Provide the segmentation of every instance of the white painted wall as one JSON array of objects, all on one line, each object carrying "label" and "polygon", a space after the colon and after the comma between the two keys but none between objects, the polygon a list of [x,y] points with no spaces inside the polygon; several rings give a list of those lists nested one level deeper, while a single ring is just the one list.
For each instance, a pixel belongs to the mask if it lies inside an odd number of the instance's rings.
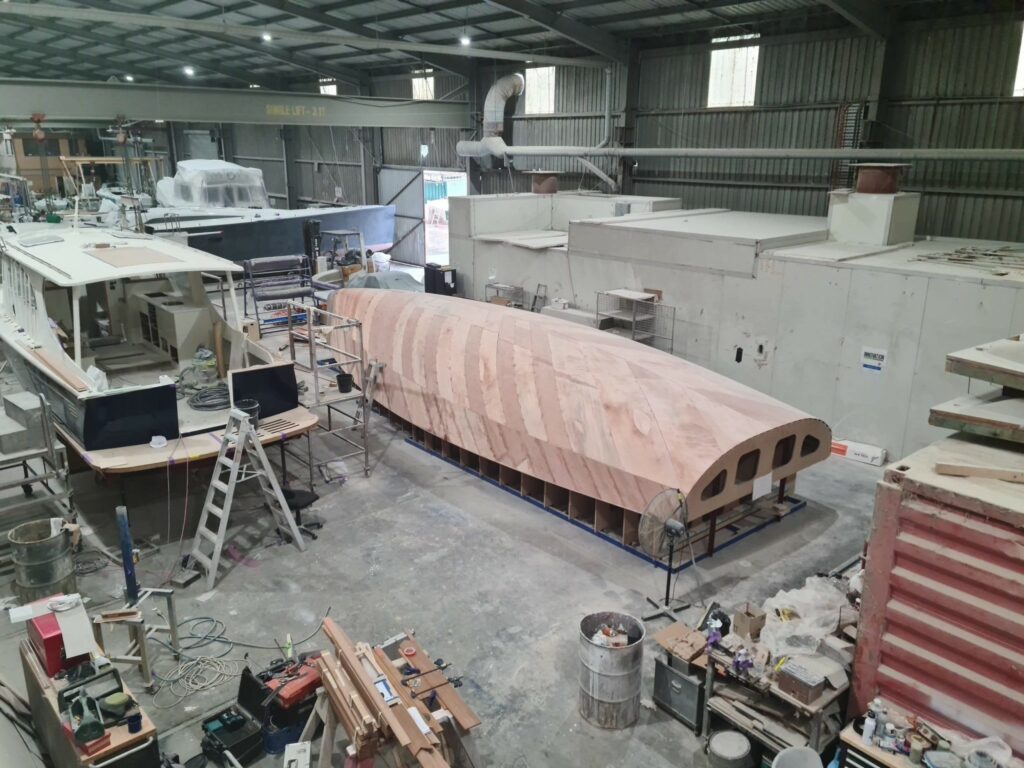
[{"label": "white painted wall", "polygon": [[[935,240],[907,246],[856,246],[824,240],[820,218],[787,216],[758,230],[786,240],[758,236],[758,231],[693,238],[693,232],[644,231],[637,216],[622,220],[571,223],[568,249],[531,250],[506,243],[476,241],[452,219],[452,263],[458,270],[461,295],[482,300],[484,284],[493,278],[533,291],[539,282],[548,285],[548,296],[567,299],[580,308],[594,310],[596,292],[621,287],[662,290],[665,303],[676,306],[675,353],[800,408],[830,423],[836,437],[883,446],[892,459],[913,451],[949,432],[927,425],[929,407],[967,392],[969,380],[944,372],[946,353],[1021,331],[1024,326],[1024,274],[993,276],[974,269],[921,262],[914,257],[980,243]],[[887,350],[887,361],[882,372],[868,371],[860,365],[864,347]],[[463,198],[458,205],[494,213],[495,198]],[[518,227],[505,215],[502,231],[536,229],[543,216]],[[788,245],[808,238],[817,227],[816,244]],[[744,215],[731,211],[721,222],[741,220]],[[975,392],[989,388],[975,381]]]}]

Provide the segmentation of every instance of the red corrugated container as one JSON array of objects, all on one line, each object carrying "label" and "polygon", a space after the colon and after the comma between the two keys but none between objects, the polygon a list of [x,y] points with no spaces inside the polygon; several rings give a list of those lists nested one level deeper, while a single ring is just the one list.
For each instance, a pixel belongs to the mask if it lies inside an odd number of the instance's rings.
[{"label": "red corrugated container", "polygon": [[[1024,486],[997,480],[943,476],[934,472],[936,461],[971,461],[972,451],[979,450],[976,464],[992,466],[993,444],[958,436],[938,442],[887,468],[877,490],[872,534],[869,542],[851,702],[852,713],[861,713],[876,694],[934,724],[979,736],[998,736],[1007,742],[1018,756],[1024,756]],[[1020,452],[1005,455],[1021,462]]]}]

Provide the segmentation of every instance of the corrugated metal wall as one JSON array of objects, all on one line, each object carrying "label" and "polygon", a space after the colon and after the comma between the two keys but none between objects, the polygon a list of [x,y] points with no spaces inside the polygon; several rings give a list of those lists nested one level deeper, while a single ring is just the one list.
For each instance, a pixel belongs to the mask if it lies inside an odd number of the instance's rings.
[{"label": "corrugated metal wall", "polygon": [[[991,15],[942,22],[906,24],[887,44],[889,60],[883,73],[883,43],[863,36],[826,37],[761,45],[755,108],[705,109],[710,55],[707,46],[642,52],[636,140],[637,146],[741,146],[828,147],[836,144],[837,115],[841,104],[872,101],[880,82],[892,101],[883,119],[885,144],[893,146],[939,147],[1018,147],[1024,144],[1024,99],[1010,97],[1021,37],[1021,23],[1007,17]],[[832,170],[831,162],[787,161],[671,160],[645,159],[637,167],[635,193],[680,196],[688,206],[716,205],[738,209],[824,215]],[[918,233],[1024,241],[1024,164],[935,162],[915,164],[905,186],[924,193]],[[558,68],[555,116],[523,116],[521,102],[516,108],[513,143],[594,145],[601,139],[605,76],[601,70]],[[566,172],[561,188],[575,188],[581,177],[577,161],[558,158],[522,159],[516,165]],[[528,181],[501,172],[485,172],[481,191],[491,193],[528,189]],[[613,106],[616,126],[621,126],[625,95],[625,69],[614,69]],[[494,78],[513,70],[497,69],[482,78],[479,101]]]},{"label": "corrugated metal wall", "polygon": [[269,125],[237,124],[233,126],[234,150],[234,162],[247,167],[255,167],[262,171],[265,185],[272,205],[277,208],[287,208],[287,179],[284,162],[283,131],[281,126]]},{"label": "corrugated metal wall", "polygon": [[293,130],[294,141],[289,148],[289,184],[294,187],[298,204],[327,203],[361,204],[363,200],[361,161],[361,146],[358,141],[358,129],[345,127],[297,126]]}]

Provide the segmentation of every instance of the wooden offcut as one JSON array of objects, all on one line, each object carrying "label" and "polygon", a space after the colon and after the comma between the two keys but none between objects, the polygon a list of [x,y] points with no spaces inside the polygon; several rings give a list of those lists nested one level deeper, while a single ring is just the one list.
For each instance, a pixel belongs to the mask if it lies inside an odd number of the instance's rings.
[{"label": "wooden offcut", "polygon": [[[377,290],[344,290],[334,293],[329,311],[361,321],[367,357],[385,362],[385,374],[375,393],[378,404],[439,442],[478,457],[481,472],[494,472],[499,483],[521,488],[524,476],[542,481],[545,506],[600,519],[609,507],[637,515],[649,510],[653,500],[675,506],[675,488],[684,492],[689,520],[698,519],[753,495],[755,479],[783,480],[830,455],[831,432],[823,422],[762,393],[682,359],[629,340],[547,316],[452,297]],[[623,529],[623,544],[635,543],[635,529]]]}]

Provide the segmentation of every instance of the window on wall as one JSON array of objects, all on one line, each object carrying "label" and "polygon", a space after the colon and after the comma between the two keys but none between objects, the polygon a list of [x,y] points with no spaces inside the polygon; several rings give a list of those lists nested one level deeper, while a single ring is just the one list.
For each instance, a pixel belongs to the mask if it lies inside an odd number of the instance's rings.
[{"label": "window on wall", "polygon": [[1024,97],[1024,36],[1022,36],[1022,41],[1019,53],[1018,58],[1013,94],[1014,97]]},{"label": "window on wall", "polygon": [[435,80],[432,74],[432,70],[422,70],[415,73],[412,82],[412,97],[416,100],[435,100],[435,95],[434,85]]},{"label": "window on wall", "polygon": [[325,78],[321,78],[319,82],[319,91],[321,95],[337,95],[337,83],[333,79]]},{"label": "window on wall", "polygon": [[[756,86],[759,45],[744,45],[718,49],[712,48],[711,55],[707,106],[711,108],[753,106]],[[712,39],[712,45],[757,39],[757,34]]]},{"label": "window on wall", "polygon": [[555,110],[555,67],[530,68],[525,71],[525,114],[553,114]]}]

